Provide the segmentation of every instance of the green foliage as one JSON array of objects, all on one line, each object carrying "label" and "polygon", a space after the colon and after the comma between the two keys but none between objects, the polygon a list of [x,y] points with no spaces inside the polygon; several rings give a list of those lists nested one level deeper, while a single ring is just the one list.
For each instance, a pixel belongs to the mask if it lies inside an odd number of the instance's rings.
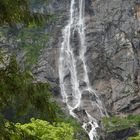
[{"label": "green foliage", "polygon": [[[70,124],[64,123],[58,123],[50,124],[49,122],[37,119],[38,120],[32,119],[31,118],[31,123],[25,124],[16,124],[16,127],[20,129],[24,132],[27,133],[27,134],[37,138],[39,140],[50,140],[48,139],[53,140],[74,140],[73,135],[73,129]],[[20,136],[19,139],[17,139],[15,140],[20,140]]]},{"label": "green foliage", "polygon": [[30,72],[26,71],[21,71],[17,62],[15,56],[11,56],[11,58],[9,64],[6,68],[1,68],[0,71],[0,88],[0,108],[3,112],[4,111],[8,109],[13,110],[16,117],[14,118],[16,119],[20,116],[27,114],[32,110],[32,112],[37,112],[37,114],[41,114],[36,117],[42,116],[40,117],[45,118],[49,120],[50,121],[54,121],[56,117],[55,108],[56,106],[53,100],[49,91],[49,85],[44,83],[33,83],[34,78]]},{"label": "green foliage", "polygon": [[[57,20],[57,16],[50,14],[48,14],[48,12],[44,14],[43,13],[33,12],[35,10],[40,11],[42,7],[47,6],[47,5],[50,0],[1,0],[0,3],[0,25],[2,25],[2,27],[0,27],[0,41],[3,40],[7,40],[5,41],[9,43],[7,44],[16,44],[14,45],[19,47],[18,48],[22,47],[25,50],[27,58],[26,65],[30,70],[32,66],[32,65],[36,63],[39,55],[40,50],[45,46],[46,46],[48,39],[48,34],[45,33],[46,26],[51,25]],[[11,25],[10,28],[7,24]],[[35,26],[37,25],[43,25],[41,26]],[[27,24],[28,26],[25,25]]]},{"label": "green foliage", "polygon": [[130,115],[127,117],[120,117],[116,116],[108,118],[103,118],[102,122],[104,127],[105,128],[107,132],[111,132],[120,130],[131,127],[140,127],[140,115]]},{"label": "green foliage", "polygon": [[0,63],[3,63],[3,53],[1,49],[0,50]]},{"label": "green foliage", "polygon": [[128,140],[140,140],[140,132],[137,136],[128,138]]},{"label": "green foliage", "polygon": [[[55,102],[50,93],[50,86],[46,83],[37,83],[32,81],[36,81],[33,76],[30,72],[25,70],[21,70],[17,62],[15,55],[12,55],[10,59],[9,64],[2,67],[0,69],[0,106],[1,111],[0,112],[1,117],[0,120],[0,138],[3,140],[49,140],[47,139],[54,140],[73,140],[75,139],[86,140],[88,139],[86,134],[79,124],[72,118],[64,114]],[[32,119],[31,123],[14,125],[13,121],[14,122],[24,123],[28,122],[31,117],[39,118],[38,120]],[[11,119],[5,117],[5,111],[11,117]],[[11,109],[14,113],[14,118],[12,118],[13,114],[11,114]],[[49,122],[44,121],[39,119],[43,119]],[[0,62],[2,65],[3,61]],[[7,120],[5,119],[9,119],[9,121]]]},{"label": "green foliage", "polygon": [[44,32],[45,28],[44,30],[45,26],[43,29],[38,27],[39,28],[34,27],[32,28],[25,28],[21,29],[19,33],[15,36],[14,37],[13,39],[16,41],[16,40],[20,40],[21,42],[20,41],[21,48],[25,51],[26,55],[25,54],[26,58],[26,62],[25,64],[26,68],[31,69],[32,67],[37,61],[40,54],[41,49],[43,49],[46,45],[50,37],[49,34]]},{"label": "green foliage", "polygon": [[0,118],[0,140],[10,140],[11,134],[11,133],[15,132],[15,127],[13,123],[8,122],[1,117]]},{"label": "green foliage", "polygon": [[4,28],[0,28],[0,40],[6,39],[7,44],[16,44],[14,45],[19,47],[18,48],[13,50],[16,53],[18,53],[19,50],[23,50],[25,53],[25,58],[26,60],[25,67],[29,69],[27,70],[31,70],[32,66],[36,63],[40,54],[40,51],[45,47],[46,47],[50,38],[50,34],[45,32],[46,25],[45,27],[45,25],[42,27],[33,27],[23,28],[19,30],[15,27],[16,28],[10,28],[8,29]]},{"label": "green foliage", "polygon": [[60,108],[57,108],[57,112],[56,110],[57,114],[57,122],[64,122],[69,124],[73,127],[74,133],[74,138],[78,140],[89,140],[88,136],[84,129],[82,128],[80,123],[75,120],[76,119],[70,116],[66,116],[68,115],[64,114]]},{"label": "green foliage", "polygon": [[0,138],[3,140],[77,140],[75,139],[74,138],[74,132],[73,128],[70,124],[62,122],[60,123],[54,123],[52,124],[48,122],[43,120],[37,119],[32,118],[30,123],[23,124],[19,123],[18,122],[15,126],[13,123],[6,121],[4,127],[4,128],[0,134]]},{"label": "green foliage", "polygon": [[[75,124],[73,124],[70,120],[69,123],[64,121],[65,122],[60,122],[50,123],[44,120],[36,119],[32,118],[30,123],[20,124],[22,123],[16,123],[16,125],[13,123],[6,120],[2,122],[4,123],[0,126],[0,138],[3,140],[80,140],[88,140],[88,136],[82,134],[85,133],[81,131],[79,134],[79,127],[81,130],[80,126],[74,127],[78,124],[75,120]],[[80,135],[78,136],[74,135],[76,134]],[[74,123],[74,118],[73,121]]]},{"label": "green foliage", "polygon": [[70,124],[73,128],[74,132],[74,138],[76,138],[78,140],[88,140],[88,138],[87,134],[83,128],[82,128],[80,123],[79,123],[73,118],[69,116],[70,117],[65,117],[65,119],[63,121]]},{"label": "green foliage", "polygon": [[11,25],[10,26],[17,23],[32,24],[37,24],[37,25],[41,24],[44,20],[48,19],[48,20],[53,16],[49,15],[46,15],[39,13],[32,12],[30,8],[30,1],[28,0],[1,0],[0,3],[0,25],[7,24]]}]

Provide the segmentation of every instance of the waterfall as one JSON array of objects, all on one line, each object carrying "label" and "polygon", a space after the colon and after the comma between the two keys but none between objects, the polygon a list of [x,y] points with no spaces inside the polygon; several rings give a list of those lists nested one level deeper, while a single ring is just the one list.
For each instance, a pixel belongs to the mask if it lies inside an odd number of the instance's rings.
[{"label": "waterfall", "polygon": [[[78,113],[82,111],[85,119],[82,120],[83,125],[82,126],[88,134],[90,139],[90,140],[94,140],[98,139],[98,134],[97,136],[96,128],[99,127],[96,119],[90,114],[89,107],[86,107],[85,103],[84,102],[84,96],[92,95],[96,98],[93,104],[91,100],[86,102],[90,102],[91,108],[95,106],[97,107],[99,111],[101,116],[103,116],[107,115],[106,111],[102,104],[102,103],[97,94],[90,84],[88,74],[88,69],[86,63],[86,59],[85,54],[87,50],[86,46],[85,27],[84,19],[85,13],[85,0],[71,0],[70,8],[70,12],[69,19],[68,23],[63,30],[63,41],[61,45],[60,51],[59,66],[59,74],[61,93],[63,100],[66,104],[69,110],[70,114],[71,115],[77,119],[80,119]],[[80,65],[81,69],[81,71],[78,70],[78,64]],[[81,82],[85,84],[81,88],[80,84]]]}]

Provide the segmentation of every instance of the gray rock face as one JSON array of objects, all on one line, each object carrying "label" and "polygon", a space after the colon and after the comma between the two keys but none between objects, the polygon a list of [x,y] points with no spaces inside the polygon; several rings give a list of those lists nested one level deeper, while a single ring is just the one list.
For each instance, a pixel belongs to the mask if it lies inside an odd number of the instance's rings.
[{"label": "gray rock face", "polygon": [[41,49],[41,54],[38,61],[37,65],[33,67],[33,73],[38,81],[44,82],[48,82],[50,83],[52,87],[52,91],[55,95],[59,96],[60,94],[59,84],[58,67],[59,51],[59,47],[61,43],[62,39],[62,33],[61,31],[65,24],[66,24],[67,14],[68,11],[67,11],[69,4],[68,0],[67,2],[63,0],[52,0],[50,4],[45,8],[50,12],[56,14],[59,18],[56,24],[51,26],[47,27],[46,31],[51,31],[52,37],[46,45],[46,48],[42,50]]},{"label": "gray rock face", "polygon": [[[89,48],[89,52],[87,52],[87,62],[91,73],[89,73],[90,78],[93,85],[101,94],[105,95],[105,102],[108,108],[110,108],[111,113],[116,114],[138,113],[140,112],[139,103],[140,103],[139,96],[139,78],[138,80],[139,74],[139,41],[140,35],[137,33],[139,29],[140,25],[139,17],[134,16],[137,14],[136,8],[137,4],[135,1],[127,1],[117,0],[119,1],[111,0],[113,1],[108,0],[106,1],[101,0],[93,2],[94,15],[86,16],[87,20],[86,21],[87,28],[86,29],[87,34],[86,36],[88,41],[87,45]],[[135,102],[135,98],[139,99]]]},{"label": "gray rock face", "polygon": [[[123,115],[134,114],[140,114],[140,1],[138,0],[86,0],[86,5],[85,9],[86,13],[85,18],[86,30],[85,28],[86,36],[87,49],[86,56],[86,61],[88,68],[88,73],[91,84],[95,90],[97,90],[99,96],[105,105],[109,114]],[[52,38],[50,42],[49,47],[44,49],[41,54],[38,64],[33,71],[38,80],[43,82],[47,81],[52,84],[55,95],[60,95],[59,88],[58,64],[59,54],[59,49],[61,45],[62,39],[62,30],[67,21],[68,15],[69,6],[69,2],[62,1],[58,4],[58,0],[54,0],[58,5],[57,9],[61,14],[60,20],[53,26],[52,33]],[[82,76],[83,71],[81,67],[80,59],[77,63],[77,68],[79,72],[79,76],[78,77]],[[75,45],[79,43],[77,34],[75,32],[73,40],[74,44]],[[85,92],[82,97],[86,100],[89,98],[88,93]],[[80,86],[81,88],[86,86],[85,81],[80,81]],[[75,55],[78,55],[78,49],[74,48]],[[65,79],[67,80],[70,76],[68,71]],[[91,106],[87,103],[84,103],[85,106]],[[81,112],[85,112],[82,109],[79,113],[79,117]],[[93,107],[93,112],[96,112]],[[94,100],[94,97],[91,98]]]}]

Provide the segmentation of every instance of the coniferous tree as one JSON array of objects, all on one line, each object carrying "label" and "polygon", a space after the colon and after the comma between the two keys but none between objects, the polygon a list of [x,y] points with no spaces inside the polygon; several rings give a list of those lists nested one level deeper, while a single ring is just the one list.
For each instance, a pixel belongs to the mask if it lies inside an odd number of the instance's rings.
[{"label": "coniferous tree", "polygon": [[[4,68],[0,69],[0,95],[0,109],[5,112],[7,112],[7,109],[12,111],[13,113],[14,111],[15,118],[16,120],[20,116],[30,114],[32,118],[32,115],[35,115],[40,118],[44,118],[48,120],[49,121],[55,121],[56,115],[55,110],[56,106],[52,98],[49,89],[50,91],[50,86],[46,83],[34,83],[33,80],[35,80],[31,73],[25,70],[21,71],[19,66],[16,60],[16,57],[13,55],[10,60],[9,65]],[[7,116],[11,116],[13,122],[14,120],[12,114]],[[2,112],[1,112],[1,114],[6,114]],[[32,113],[29,112],[32,110]]]}]

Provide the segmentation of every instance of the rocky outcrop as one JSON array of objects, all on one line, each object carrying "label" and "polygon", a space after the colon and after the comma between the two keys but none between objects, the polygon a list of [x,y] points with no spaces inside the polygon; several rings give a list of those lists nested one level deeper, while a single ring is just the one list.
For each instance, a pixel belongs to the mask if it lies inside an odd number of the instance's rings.
[{"label": "rocky outcrop", "polygon": [[[104,103],[107,109],[108,113],[112,115],[115,114],[119,115],[136,114],[140,113],[140,91],[139,93],[140,85],[140,40],[139,42],[140,34],[140,19],[139,12],[140,2],[136,0],[132,1],[117,0],[87,0],[85,9],[86,11],[85,19],[86,29],[85,28],[87,46],[88,48],[86,54],[86,62],[88,66],[90,82],[94,88],[98,91],[100,97]],[[38,80],[45,81],[49,81],[53,85],[55,94],[59,95],[59,88],[58,65],[59,49],[61,45],[62,39],[61,32],[63,28],[67,21],[67,13],[69,8],[69,2],[68,2],[53,0],[52,5],[57,7],[56,11],[52,8],[55,12],[59,12],[61,16],[56,24],[52,28],[52,34],[53,38],[50,40],[49,47],[44,49],[42,51],[38,65],[35,67],[33,71]],[[79,62],[79,73],[83,74],[80,68],[80,60]],[[81,80],[81,87],[85,85]]]}]

